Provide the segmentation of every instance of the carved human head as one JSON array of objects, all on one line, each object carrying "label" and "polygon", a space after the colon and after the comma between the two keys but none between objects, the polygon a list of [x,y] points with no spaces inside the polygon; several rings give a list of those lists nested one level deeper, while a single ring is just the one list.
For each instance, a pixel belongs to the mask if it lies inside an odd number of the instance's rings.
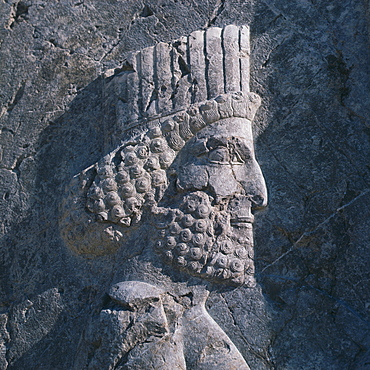
[{"label": "carved human head", "polygon": [[[259,95],[249,92],[249,69],[244,65],[249,58],[245,27],[228,26],[223,29],[213,28],[206,31],[196,31],[187,39],[170,44],[159,44],[153,49],[144,49],[131,60],[132,71],[126,72],[116,78],[116,86],[125,86],[126,97],[117,103],[117,117],[125,117],[126,137],[119,147],[73,180],[79,189],[70,187],[69,200],[66,200],[63,235],[69,246],[77,253],[98,255],[115,252],[119,248],[123,248],[129,231],[140,226],[141,218],[153,223],[150,247],[168,264],[199,278],[236,285],[244,283],[253,284],[253,210],[267,205],[267,192],[261,170],[255,158],[252,128],[252,121],[260,103]],[[197,50],[203,52],[204,38],[208,47],[213,44],[221,46],[213,60],[209,51],[206,57],[221,68],[207,68],[204,86],[192,56]],[[156,100],[149,99],[148,78],[142,78],[154,73],[146,70],[152,64],[156,64]],[[175,85],[159,72],[167,64],[171,63],[172,73],[178,80]],[[139,92],[136,104],[123,103],[136,85]],[[227,51],[227,41],[237,43],[239,53],[233,56],[233,50]],[[238,73],[224,69],[227,61],[238,66]],[[189,74],[184,66],[186,53],[190,53]],[[221,73],[223,77],[222,88],[214,83]],[[175,52],[177,60],[178,74],[173,64]],[[86,210],[83,216],[77,214],[82,207]],[[172,85],[173,93],[169,95],[168,83]],[[71,200],[75,211],[70,209]]]}]

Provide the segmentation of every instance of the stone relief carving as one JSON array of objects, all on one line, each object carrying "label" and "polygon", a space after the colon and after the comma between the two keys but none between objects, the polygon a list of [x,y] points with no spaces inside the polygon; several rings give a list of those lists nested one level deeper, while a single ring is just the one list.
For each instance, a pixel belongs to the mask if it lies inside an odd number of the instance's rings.
[{"label": "stone relief carving", "polygon": [[209,291],[200,288],[195,292],[175,296],[149,284],[136,281],[126,281],[112,286],[109,295],[110,299],[105,308],[101,311],[98,322],[91,334],[94,342],[100,344],[97,351],[95,351],[88,365],[88,369],[181,369],[250,369],[233,343],[205,310],[205,303]]},{"label": "stone relief carving", "polygon": [[[182,272],[199,279],[233,286],[254,285],[253,240],[253,210],[266,206],[267,192],[261,170],[255,158],[252,129],[252,121],[260,103],[260,96],[249,91],[249,28],[230,25],[223,28],[210,28],[204,31],[198,31],[171,43],[161,43],[134,53],[127,59],[122,72],[107,79],[105,89],[108,105],[115,105],[117,125],[122,132],[122,143],[97,163],[78,174],[67,187],[67,194],[62,205],[61,233],[66,243],[74,252],[91,258],[114,253],[121,249],[129,249],[128,235],[144,225],[152,225],[144,231],[151,234],[146,249],[176,271]],[[179,293],[176,288],[158,287],[139,280],[145,280],[144,276],[136,281],[126,281],[114,285],[108,293],[111,302],[101,312],[99,320],[104,330],[98,329],[100,347],[90,358],[89,369],[129,369],[142,368],[145,361],[145,368],[247,369],[248,366],[232,342],[204,309],[208,291],[200,284]]]}]

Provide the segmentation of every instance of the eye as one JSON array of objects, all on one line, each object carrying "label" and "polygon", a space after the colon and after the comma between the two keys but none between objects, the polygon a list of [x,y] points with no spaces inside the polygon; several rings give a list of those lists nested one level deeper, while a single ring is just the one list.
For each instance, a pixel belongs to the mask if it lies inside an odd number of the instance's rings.
[{"label": "eye", "polygon": [[223,137],[219,138],[212,137],[208,139],[206,145],[209,151],[216,149],[220,147],[226,147],[227,145],[228,139]]},{"label": "eye", "polygon": [[241,164],[245,163],[242,158],[242,157],[237,151],[233,151],[232,154],[232,158],[231,162],[234,164]]},{"label": "eye", "polygon": [[237,163],[244,163],[249,161],[252,157],[252,152],[250,147],[244,142],[238,138],[233,138],[232,143],[230,143],[230,148],[232,153],[232,162]]}]

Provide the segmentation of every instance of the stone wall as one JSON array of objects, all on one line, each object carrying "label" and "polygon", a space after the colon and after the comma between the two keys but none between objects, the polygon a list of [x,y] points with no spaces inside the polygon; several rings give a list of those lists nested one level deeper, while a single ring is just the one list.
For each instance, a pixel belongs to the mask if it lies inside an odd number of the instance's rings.
[{"label": "stone wall", "polygon": [[258,286],[212,290],[206,304],[209,313],[232,341],[252,369],[366,369],[370,362],[370,250],[370,195],[369,188],[370,128],[369,123],[370,97],[369,6],[367,1],[342,0],[246,1],[117,1],[105,0],[25,1],[3,0],[0,4],[1,29],[0,69],[0,122],[0,230],[1,234],[0,345],[0,369],[79,369],[89,336],[90,320],[100,312],[113,279],[123,262],[117,254],[90,258],[78,256],[65,246],[59,227],[61,201],[72,177],[114,150],[120,141],[120,131],[106,109],[104,91],[107,79],[121,72],[129,53],[162,42],[169,42],[197,30],[234,24],[251,26],[251,70],[250,89],[261,97],[262,103],[254,120],[255,152],[266,181],[269,198],[268,206],[255,215],[254,232],[255,274]]}]

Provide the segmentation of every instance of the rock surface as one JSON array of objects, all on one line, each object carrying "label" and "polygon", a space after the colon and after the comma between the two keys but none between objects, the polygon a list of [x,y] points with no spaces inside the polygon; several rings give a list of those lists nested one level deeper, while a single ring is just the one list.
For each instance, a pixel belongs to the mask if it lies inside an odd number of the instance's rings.
[{"label": "rock surface", "polygon": [[[124,261],[142,253],[138,235],[132,235],[130,252],[125,255],[113,254],[90,258],[79,256],[66,247],[59,229],[60,208],[66,187],[75,175],[113,151],[120,142],[120,129],[106,112],[104,90],[107,79],[123,71],[130,52],[173,40],[200,29],[231,24],[251,26],[250,90],[261,96],[262,102],[254,120],[256,156],[264,175],[269,196],[268,206],[254,217],[254,245],[256,286],[212,290],[205,304],[207,311],[241,354],[251,369],[369,369],[370,333],[369,249],[370,241],[370,124],[369,8],[367,1],[227,1],[100,1],[25,1],[3,0],[0,4],[0,76],[0,146],[0,230],[1,234],[0,345],[0,369],[82,369],[94,343],[91,322],[108,320],[107,333],[117,340],[115,320],[125,320],[126,313],[108,305],[106,293],[119,276],[136,276],[135,265],[126,266]],[[159,303],[153,305],[164,318],[156,327],[162,334],[171,331],[168,308],[165,316]],[[146,343],[127,360],[135,363],[150,344]],[[159,286],[168,286],[168,280],[160,274],[153,278]],[[189,296],[176,292],[184,301],[175,303],[187,308]],[[174,346],[172,360],[183,367]],[[171,276],[170,267],[162,267],[165,275]],[[197,368],[189,359],[187,368]],[[171,301],[166,307],[178,307]]]}]

